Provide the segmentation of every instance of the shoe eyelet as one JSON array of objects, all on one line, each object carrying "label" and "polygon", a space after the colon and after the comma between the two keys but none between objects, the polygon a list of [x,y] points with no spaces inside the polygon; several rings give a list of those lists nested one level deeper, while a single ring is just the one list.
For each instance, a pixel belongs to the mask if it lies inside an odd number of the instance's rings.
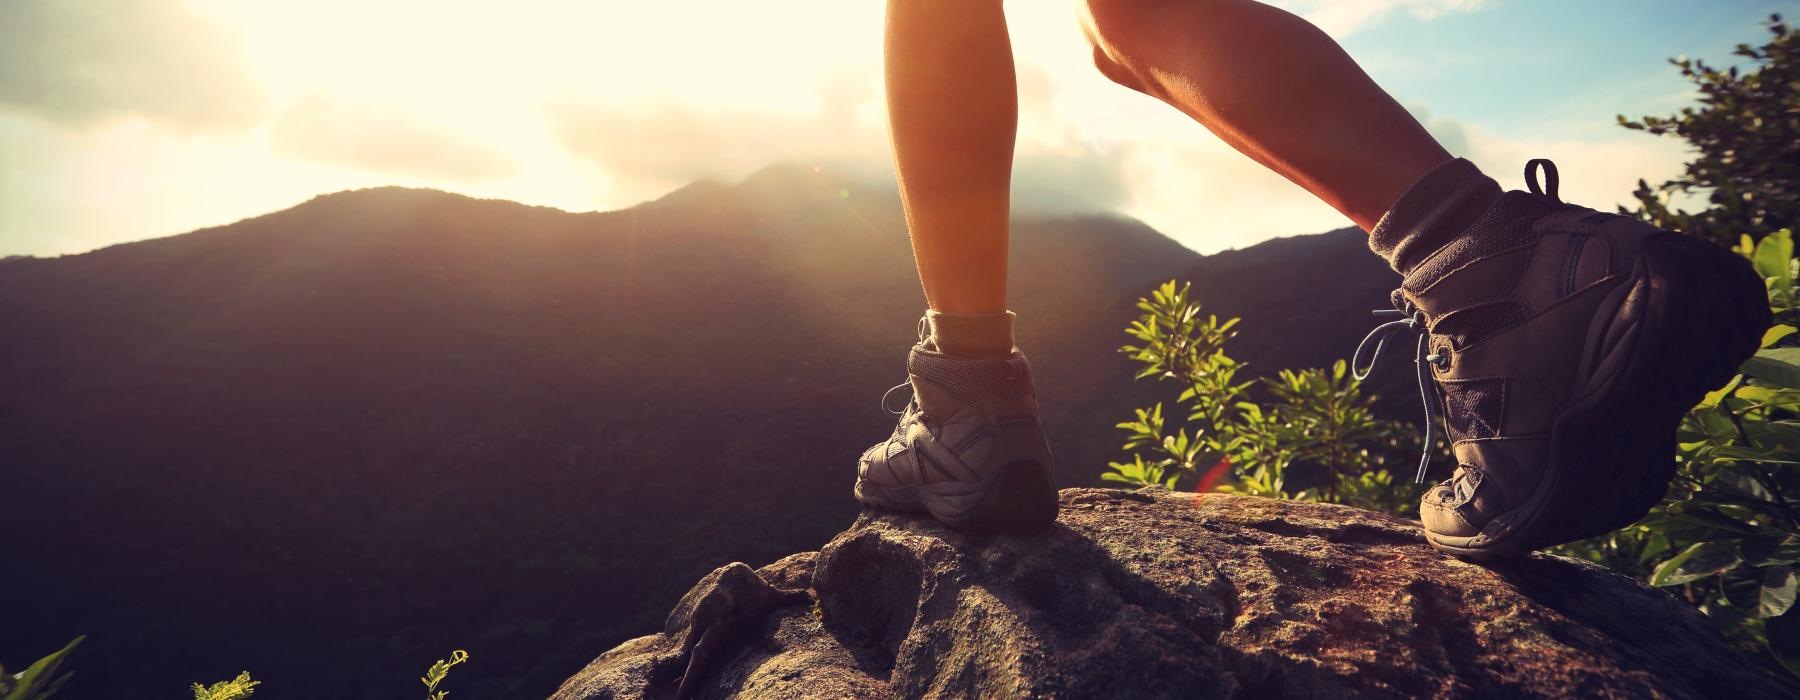
[{"label": "shoe eyelet", "polygon": [[1443,372],[1447,371],[1451,363],[1450,355],[1452,349],[1445,346],[1432,350],[1432,354],[1426,356],[1425,360],[1432,365],[1435,372]]}]

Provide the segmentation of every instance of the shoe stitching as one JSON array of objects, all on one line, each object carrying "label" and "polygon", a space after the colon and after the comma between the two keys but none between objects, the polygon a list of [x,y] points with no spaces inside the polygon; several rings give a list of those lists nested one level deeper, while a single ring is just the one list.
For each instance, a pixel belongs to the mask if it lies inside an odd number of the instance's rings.
[{"label": "shoe stitching", "polygon": [[1573,290],[1577,281],[1577,274],[1582,253],[1590,235],[1578,233],[1572,235],[1567,245],[1562,272],[1556,292],[1556,298],[1560,300],[1570,294]]},{"label": "shoe stitching", "polygon": [[[950,480],[957,481],[962,480],[953,474],[925,449],[919,449],[916,453],[925,466],[929,467],[941,474],[945,480]],[[920,473],[920,483],[931,483],[924,478],[924,470],[921,466]]]}]

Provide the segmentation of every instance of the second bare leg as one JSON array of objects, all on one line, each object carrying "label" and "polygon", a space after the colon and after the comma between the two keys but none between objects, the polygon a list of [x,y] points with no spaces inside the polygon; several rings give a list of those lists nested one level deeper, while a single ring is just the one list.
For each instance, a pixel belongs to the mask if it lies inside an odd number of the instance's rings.
[{"label": "second bare leg", "polygon": [[1241,152],[1297,183],[1368,231],[1409,186],[1427,172],[1452,158],[1403,107],[1372,81],[1330,37],[1298,16],[1251,0],[1085,0],[1083,24],[1101,71],[1117,82],[1160,99],[1186,113]]}]

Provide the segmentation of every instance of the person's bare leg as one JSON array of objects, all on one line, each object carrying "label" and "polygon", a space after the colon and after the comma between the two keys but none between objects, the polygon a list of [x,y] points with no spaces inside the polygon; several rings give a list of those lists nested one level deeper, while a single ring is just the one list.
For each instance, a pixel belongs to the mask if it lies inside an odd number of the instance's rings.
[{"label": "person's bare leg", "polygon": [[907,355],[908,384],[913,392],[892,436],[863,452],[853,493],[862,504],[883,510],[925,513],[954,528],[1027,532],[1049,526],[1059,510],[1053,459],[1041,428],[1029,363],[1013,345],[1012,316],[1005,306],[1010,174],[1016,127],[1016,86],[1009,39],[1000,0],[889,0],[886,29],[886,82],[896,168],[914,252],[929,307],[925,319],[928,332]]},{"label": "person's bare leg", "polygon": [[1248,0],[1086,0],[1082,20],[1100,70],[1115,81],[1158,98],[1188,114],[1233,147],[1298,184],[1369,230],[1413,182],[1453,157],[1328,36],[1309,23],[1285,11]]},{"label": "person's bare leg", "polygon": [[916,262],[930,310],[961,315],[1005,312],[1010,178],[1017,119],[1016,84],[1010,43],[1000,0],[890,0],[887,7],[885,46],[885,81],[895,163]]}]

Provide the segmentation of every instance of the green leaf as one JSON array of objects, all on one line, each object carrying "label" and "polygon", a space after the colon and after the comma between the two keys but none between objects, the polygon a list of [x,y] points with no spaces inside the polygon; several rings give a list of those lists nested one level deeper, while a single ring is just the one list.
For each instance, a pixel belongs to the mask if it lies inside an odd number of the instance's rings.
[{"label": "green leaf", "polygon": [[1741,539],[1739,546],[1740,557],[1748,564],[1754,566],[1788,565],[1800,563],[1800,534],[1759,534]]},{"label": "green leaf", "polygon": [[1767,647],[1776,660],[1791,673],[1800,675],[1800,610],[1790,608],[1785,614],[1767,619],[1765,629]]},{"label": "green leaf", "polygon": [[15,677],[13,687],[1,700],[46,700],[68,679],[71,674],[57,675],[58,669],[72,651],[84,640],[86,636],[78,636],[60,650],[41,658]]},{"label": "green leaf", "polygon": [[1725,603],[1745,616],[1753,616],[1760,608],[1763,579],[1760,570],[1752,570],[1736,572],[1718,578],[1718,588]]},{"label": "green leaf", "polygon": [[1754,617],[1769,618],[1780,616],[1792,609],[1796,598],[1796,594],[1800,589],[1800,579],[1794,568],[1785,566],[1764,568],[1764,573],[1759,603]]},{"label": "green leaf", "polygon": [[1766,464],[1795,465],[1800,465],[1800,461],[1795,461],[1794,456],[1781,452],[1773,452],[1767,449],[1726,446],[1711,450],[1711,458],[1718,461],[1737,462],[1754,462]]},{"label": "green leaf", "polygon": [[1800,391],[1757,385],[1740,387],[1733,393],[1734,397],[1755,404],[1792,410],[1800,405]]},{"label": "green leaf", "polygon": [[1725,396],[1731,395],[1741,382],[1743,378],[1741,374],[1735,376],[1725,385],[1704,395],[1703,399],[1697,404],[1696,408],[1710,408],[1717,405]]},{"label": "green leaf", "polygon": [[[1755,533],[1755,529],[1748,524],[1720,513],[1715,509],[1704,507],[1688,507],[1671,513],[1671,518],[1676,521],[1699,525],[1713,529],[1743,534]],[[1682,505],[1693,505],[1690,503]]]},{"label": "green leaf", "polygon": [[1746,426],[1746,430],[1755,442],[1766,447],[1777,447],[1792,450],[1800,450],[1800,423],[1788,421],[1773,421]]},{"label": "green leaf", "polygon": [[1761,513],[1773,513],[1775,508],[1774,495],[1763,482],[1750,474],[1747,469],[1736,468],[1722,470],[1715,474],[1708,486],[1724,491],[1748,496],[1752,500],[1735,499],[1729,502],[1735,507],[1742,508],[1757,507]]},{"label": "green leaf", "polygon": [[1667,534],[1662,532],[1654,532],[1647,539],[1643,550],[1639,557],[1639,563],[1645,563],[1654,561],[1669,549],[1670,543]]},{"label": "green leaf", "polygon": [[1796,327],[1791,325],[1781,324],[1777,324],[1771,326],[1766,330],[1761,342],[1760,348],[1769,348],[1781,340],[1796,332]]},{"label": "green leaf", "polygon": [[1771,281],[1771,288],[1782,291],[1791,289],[1793,281],[1790,262],[1794,257],[1794,244],[1788,231],[1777,231],[1766,236],[1756,245],[1752,258],[1752,262],[1758,274]]},{"label": "green leaf", "polygon": [[1740,562],[1732,542],[1716,540],[1696,543],[1657,567],[1648,581],[1651,585],[1661,587],[1678,585],[1710,577],[1736,565]]},{"label": "green leaf", "polygon": [[1744,362],[1740,370],[1746,375],[1771,384],[1787,388],[1800,389],[1800,348],[1772,348],[1758,351],[1755,355]]}]

